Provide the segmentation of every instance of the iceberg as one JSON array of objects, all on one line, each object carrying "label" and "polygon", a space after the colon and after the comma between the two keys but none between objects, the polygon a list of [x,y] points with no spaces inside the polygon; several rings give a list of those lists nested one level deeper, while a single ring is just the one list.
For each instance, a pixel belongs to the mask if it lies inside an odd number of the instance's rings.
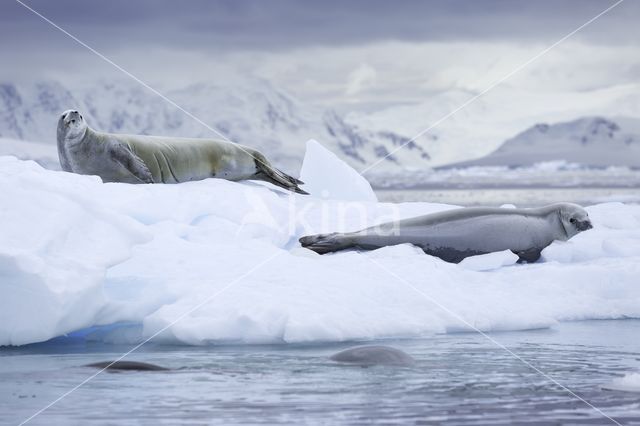
[{"label": "iceberg", "polygon": [[381,222],[449,209],[455,206],[426,203],[394,204],[352,200],[366,193],[349,188],[349,201],[285,193],[268,185],[212,179],[176,185],[133,185],[101,182],[99,178],[44,169],[36,163],[4,155],[0,163],[0,345],[23,345],[73,333],[95,341],[136,343],[147,339],[178,344],[269,343],[340,341],[419,336],[463,330],[517,330],[552,326],[559,321],[640,317],[640,205],[608,203],[588,207],[595,228],[566,242],[553,244],[543,251],[543,262],[517,266],[509,253],[491,254],[459,265],[446,263],[406,244],[368,252],[350,251],[321,256],[301,248],[297,241],[301,235],[331,231],[350,231]]},{"label": "iceberg", "polygon": [[301,180],[305,182],[304,189],[311,194],[317,197],[350,201],[377,202],[377,198],[369,182],[353,168],[315,140],[308,140],[306,150],[301,171]]}]

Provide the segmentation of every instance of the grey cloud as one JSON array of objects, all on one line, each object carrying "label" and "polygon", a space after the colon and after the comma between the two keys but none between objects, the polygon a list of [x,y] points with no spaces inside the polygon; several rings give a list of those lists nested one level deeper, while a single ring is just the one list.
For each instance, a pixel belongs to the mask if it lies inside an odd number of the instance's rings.
[{"label": "grey cloud", "polygon": [[[364,63],[375,66],[380,76],[376,86],[348,101],[370,106],[393,102],[405,103],[426,96],[425,91],[438,90],[425,83],[450,69],[462,66],[473,75],[466,80],[481,79],[490,69],[522,46],[531,49],[531,55],[563,36],[613,3],[609,0],[415,0],[210,0],[165,1],[161,0],[23,0],[32,7],[145,81],[163,87],[179,87],[194,81],[225,79],[240,72],[271,80],[284,89],[311,102],[343,102],[349,74]],[[2,0],[0,7],[0,81],[27,82],[52,79],[68,84],[122,78],[122,73],[86,50],[14,1]],[[597,87],[623,83],[637,74],[636,49],[640,42],[640,28],[635,21],[640,14],[640,1],[629,0],[572,38],[582,40],[590,58],[596,50],[595,43],[614,53],[606,58],[593,57],[594,62],[606,65],[603,69],[586,65],[579,71],[581,86]],[[385,44],[375,44],[383,41],[420,42],[464,42],[464,50],[431,49],[419,44],[397,51]],[[559,73],[543,74],[538,78],[548,84],[571,85],[564,76],[563,69],[575,70],[576,64],[564,61]],[[459,86],[454,73],[441,84]],[[484,52],[473,51],[476,46],[483,46]],[[329,49],[309,49],[322,45]]]},{"label": "grey cloud", "polygon": [[[32,7],[73,33],[102,49],[151,46],[176,47],[185,49],[228,50],[246,49],[269,50],[324,45],[330,46],[362,44],[387,40],[417,41],[480,40],[538,40],[545,41],[559,38],[614,2],[599,0],[530,1],[526,0],[440,0],[436,1],[382,0],[327,0],[323,1],[265,0],[170,1],[134,0],[89,1],[77,0],[24,0]],[[0,36],[4,47],[23,44],[32,48],[64,47],[62,39],[51,35],[53,29],[16,2],[4,1],[0,7]],[[638,43],[640,32],[635,21],[640,11],[640,2],[627,1],[577,36],[595,43]]]}]

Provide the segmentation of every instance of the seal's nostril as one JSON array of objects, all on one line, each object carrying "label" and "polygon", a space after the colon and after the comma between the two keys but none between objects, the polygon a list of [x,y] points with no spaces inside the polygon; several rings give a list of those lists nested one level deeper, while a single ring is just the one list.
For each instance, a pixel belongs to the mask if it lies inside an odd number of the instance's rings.
[{"label": "seal's nostril", "polygon": [[77,120],[73,119],[72,118],[71,123],[75,123],[75,121]]},{"label": "seal's nostril", "polygon": [[593,226],[590,221],[586,220],[588,221],[577,222],[576,224],[576,228],[580,231],[585,231],[593,228]]}]

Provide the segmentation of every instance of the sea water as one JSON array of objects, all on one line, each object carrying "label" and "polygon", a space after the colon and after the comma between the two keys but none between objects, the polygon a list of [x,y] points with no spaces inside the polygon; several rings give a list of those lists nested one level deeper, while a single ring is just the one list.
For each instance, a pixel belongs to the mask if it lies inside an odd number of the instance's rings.
[{"label": "sea water", "polygon": [[[361,342],[295,345],[223,345],[200,347],[146,345],[125,358],[170,367],[171,371],[139,372],[102,372],[28,422],[34,425],[69,424],[306,424],[428,424],[445,423],[455,425],[505,424],[614,424],[606,415],[623,424],[640,424],[640,393],[602,389],[614,379],[640,367],[640,320],[564,322],[547,329],[512,332],[494,332],[484,336],[477,333],[454,333],[419,339],[366,342],[394,346],[412,355],[418,362],[410,367],[342,365],[328,360],[331,354]],[[95,344],[61,338],[47,343],[0,349],[0,418],[3,424],[19,424],[99,371],[82,365],[94,362],[115,359],[131,347]]]}]

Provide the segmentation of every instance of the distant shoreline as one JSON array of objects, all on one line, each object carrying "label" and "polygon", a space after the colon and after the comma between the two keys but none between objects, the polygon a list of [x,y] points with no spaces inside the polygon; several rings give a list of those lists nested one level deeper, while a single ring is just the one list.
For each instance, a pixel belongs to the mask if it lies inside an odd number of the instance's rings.
[{"label": "distant shoreline", "polygon": [[600,185],[592,182],[586,183],[578,183],[565,185],[543,184],[506,184],[502,182],[474,184],[473,182],[465,183],[448,184],[444,182],[411,186],[372,186],[375,191],[430,191],[445,190],[449,191],[460,190],[519,190],[534,189],[560,190],[564,189],[568,190],[575,189],[579,190],[600,189],[609,189],[613,190],[620,189],[637,189],[640,196],[639,182],[632,182],[629,184],[604,184]]},{"label": "distant shoreline", "polygon": [[424,202],[466,206],[501,206],[507,204],[513,204],[519,207],[528,207],[537,206],[559,202],[572,202],[586,206],[610,202],[620,202],[628,204],[640,204],[640,192],[634,187],[528,187],[513,187],[444,188],[440,187],[427,188],[383,189],[375,189],[376,194],[381,202],[401,203],[408,202]]}]

